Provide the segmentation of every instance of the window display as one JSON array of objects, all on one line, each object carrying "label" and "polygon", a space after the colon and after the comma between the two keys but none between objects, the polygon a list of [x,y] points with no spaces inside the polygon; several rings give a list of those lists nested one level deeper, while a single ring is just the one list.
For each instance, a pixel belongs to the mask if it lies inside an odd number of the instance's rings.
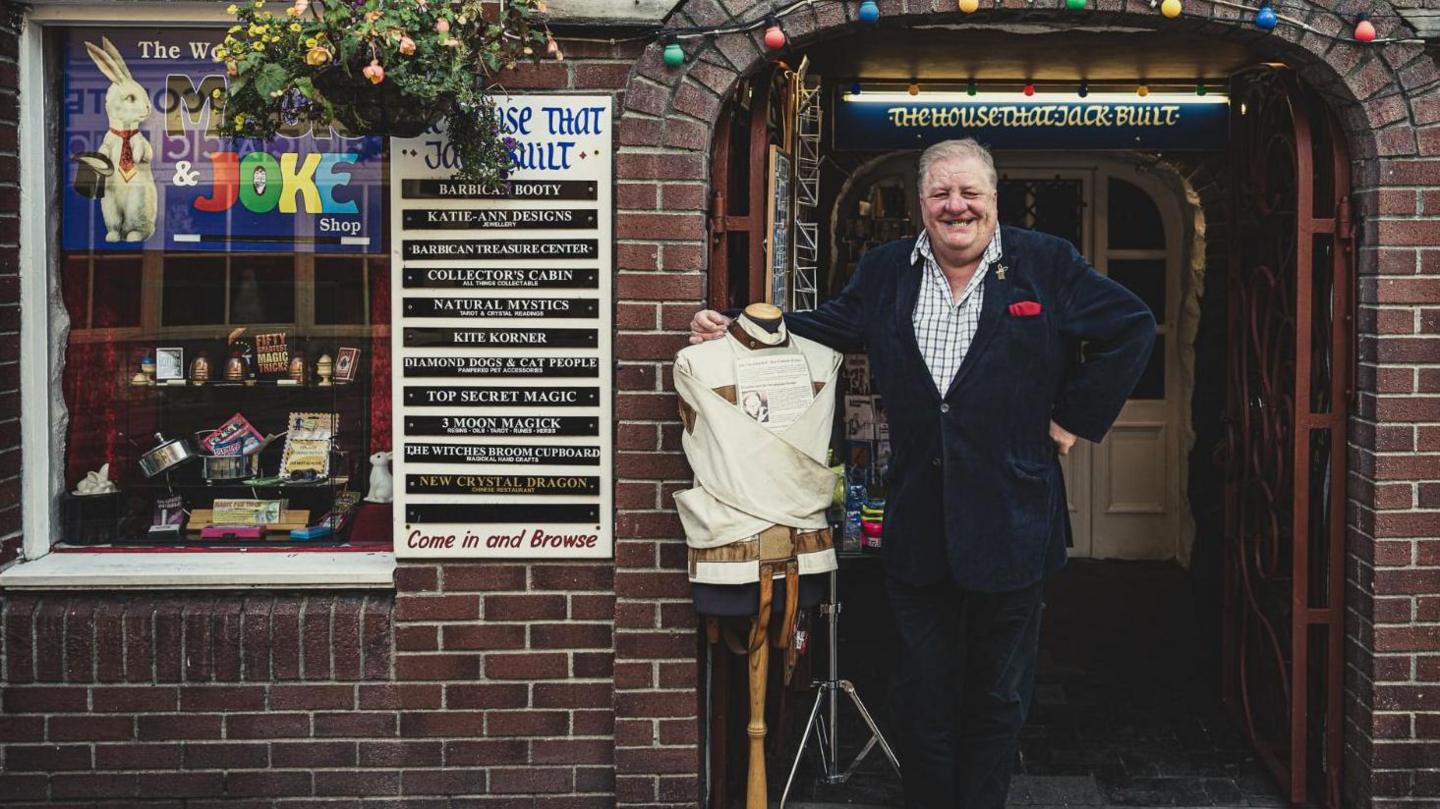
[{"label": "window display", "polygon": [[52,316],[54,333],[64,352],[65,492],[60,494],[58,542],[71,545],[307,545],[388,540],[388,531],[365,537],[351,528],[371,471],[370,455],[389,449],[389,288],[385,233],[384,140],[290,126],[270,140],[219,138],[215,91],[225,82],[224,67],[211,59],[224,28],[150,30],[69,28],[47,42],[63,93],[57,163],[61,168],[59,289],[70,324]]}]

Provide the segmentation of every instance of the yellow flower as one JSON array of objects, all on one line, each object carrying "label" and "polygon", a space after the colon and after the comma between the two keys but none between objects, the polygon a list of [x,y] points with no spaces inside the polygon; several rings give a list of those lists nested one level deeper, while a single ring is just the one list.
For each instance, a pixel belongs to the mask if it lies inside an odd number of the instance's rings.
[{"label": "yellow flower", "polygon": [[313,48],[317,45],[317,41],[315,37],[310,37],[305,40],[305,44],[307,48]]},{"label": "yellow flower", "polygon": [[331,60],[331,54],[326,48],[312,46],[307,52],[305,56],[305,64],[315,67],[323,65]]},{"label": "yellow flower", "polygon": [[231,3],[226,10],[227,14],[234,15],[237,13],[237,6]]},{"label": "yellow flower", "polygon": [[301,32],[301,25],[298,23],[293,23],[289,26],[289,30],[293,32]]},{"label": "yellow flower", "polygon": [[288,8],[286,12],[288,16],[293,17],[297,17],[300,15],[300,11],[296,8],[292,6],[293,7]]},{"label": "yellow flower", "polygon": [[213,98],[218,99],[224,96],[222,89],[218,88],[213,89],[211,94]]},{"label": "yellow flower", "polygon": [[253,50],[259,51],[263,51],[265,49],[265,45],[264,41],[258,40],[252,44]]},{"label": "yellow flower", "polygon": [[225,48],[221,47],[216,49],[214,55],[215,59],[223,59],[227,56],[228,52]]},{"label": "yellow flower", "polygon": [[244,114],[237,114],[234,120],[236,127],[243,127],[247,119]]},{"label": "yellow flower", "polygon": [[258,9],[264,7],[265,0],[254,0],[253,6]]}]

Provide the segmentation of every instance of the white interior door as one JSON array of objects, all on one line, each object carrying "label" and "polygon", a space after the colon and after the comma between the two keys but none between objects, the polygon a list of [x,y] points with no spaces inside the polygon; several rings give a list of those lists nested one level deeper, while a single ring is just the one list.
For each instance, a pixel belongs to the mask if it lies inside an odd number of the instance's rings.
[{"label": "white interior door", "polygon": [[1096,248],[1092,260],[1099,270],[1133,291],[1150,305],[1157,321],[1157,339],[1148,368],[1104,441],[1091,451],[1091,556],[1098,558],[1139,559],[1169,559],[1177,556],[1180,518],[1178,429],[1179,369],[1175,326],[1179,309],[1182,252],[1178,207],[1171,193],[1150,178],[1137,172],[1114,172],[1096,182]]},{"label": "white interior door", "polygon": [[1081,156],[1065,162],[1028,156],[1004,156],[997,159],[1001,172],[1001,220],[1007,223],[1049,232],[1071,240],[1099,271],[1124,284],[1152,306],[1160,326],[1155,358],[1105,440],[1096,446],[1082,440],[1062,461],[1073,536],[1072,557],[1167,560],[1176,556],[1180,513],[1178,432],[1179,371],[1173,328],[1179,309],[1179,275],[1182,257],[1179,208],[1172,193],[1154,180],[1116,162]]}]

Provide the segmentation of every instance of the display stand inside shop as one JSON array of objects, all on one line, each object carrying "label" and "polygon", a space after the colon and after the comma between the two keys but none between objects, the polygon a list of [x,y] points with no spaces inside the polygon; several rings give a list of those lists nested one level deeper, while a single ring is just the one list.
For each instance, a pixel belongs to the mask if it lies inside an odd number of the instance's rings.
[{"label": "display stand inside shop", "polygon": [[241,328],[211,340],[190,340],[161,348],[129,347],[139,358],[116,384],[115,423],[109,442],[108,491],[87,492],[84,484],[62,497],[60,509],[64,540],[71,545],[247,546],[322,545],[347,541],[366,471],[369,413],[366,381],[357,379],[359,349],[294,338],[285,330],[263,330],[253,336]]}]

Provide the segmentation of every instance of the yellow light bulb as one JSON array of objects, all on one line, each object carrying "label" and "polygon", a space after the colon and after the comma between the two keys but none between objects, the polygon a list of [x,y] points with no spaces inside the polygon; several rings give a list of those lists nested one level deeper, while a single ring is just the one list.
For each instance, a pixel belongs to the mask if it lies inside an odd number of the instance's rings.
[{"label": "yellow light bulb", "polygon": [[908,86],[907,91],[909,95],[914,96],[918,95],[920,91],[919,84],[913,83]]},{"label": "yellow light bulb", "polygon": [[1160,7],[1161,12],[1164,17],[1173,19],[1179,17],[1182,11],[1182,5],[1181,0],[1163,0]]},{"label": "yellow light bulb", "polygon": [[1147,84],[1141,83],[1137,88],[1136,92],[1139,97],[1145,97],[1149,95],[1150,91]]},{"label": "yellow light bulb", "polygon": [[967,14],[977,11],[979,7],[979,0],[959,0],[958,5],[960,11]]}]

